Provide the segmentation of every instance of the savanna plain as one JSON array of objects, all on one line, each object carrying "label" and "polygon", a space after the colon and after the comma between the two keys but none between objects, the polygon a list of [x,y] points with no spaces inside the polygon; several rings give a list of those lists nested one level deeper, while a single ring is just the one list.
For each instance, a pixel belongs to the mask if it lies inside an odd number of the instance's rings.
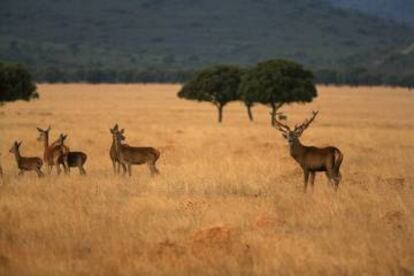
[{"label": "savanna plain", "polygon": [[[335,145],[344,153],[344,160],[341,170],[343,178],[337,193],[329,186],[324,174],[317,175],[314,189],[304,194],[302,170],[289,155],[287,143],[276,130],[271,128],[268,108],[261,106],[254,107],[255,123],[250,123],[243,105],[235,102],[225,108],[224,124],[218,124],[216,111],[213,105],[180,100],[176,96],[179,85],[115,85],[57,84],[53,85],[39,85],[40,99],[33,102],[15,102],[0,107],[0,147],[4,178],[0,188],[0,275],[414,275],[414,92],[404,89],[378,87],[366,88],[318,87],[319,96],[314,102],[304,105],[294,104],[282,108],[290,125],[301,122],[314,110],[320,110],[318,117],[301,138],[302,144],[322,146]],[[81,176],[75,168],[69,176],[52,174],[39,179],[33,171],[19,177],[13,155],[8,152],[14,140],[22,140],[21,155],[42,157],[43,149],[36,127],[45,128],[51,124],[51,140],[57,139],[60,133],[68,133],[67,144],[71,150],[82,150],[88,154],[86,178]],[[117,122],[124,129],[127,143],[136,146],[152,146],[160,150],[161,157],[157,164],[161,174],[152,178],[146,166],[133,166],[132,177],[114,175],[109,155],[112,138],[109,130]]]}]

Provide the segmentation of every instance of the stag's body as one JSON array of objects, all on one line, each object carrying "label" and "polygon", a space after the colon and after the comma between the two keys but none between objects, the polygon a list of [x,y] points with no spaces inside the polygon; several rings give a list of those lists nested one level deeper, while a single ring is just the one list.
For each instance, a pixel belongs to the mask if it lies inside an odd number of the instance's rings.
[{"label": "stag's body", "polygon": [[49,135],[50,127],[49,125],[48,129],[44,130],[40,128],[37,128],[40,134],[38,138],[38,140],[43,142],[44,146],[44,150],[43,159],[46,164],[47,164],[48,168],[48,174],[50,175],[54,165],[55,167],[56,165],[57,174],[60,175],[61,169],[60,170],[60,165],[62,165],[65,171],[67,170],[66,166],[64,162],[60,162],[62,161],[61,155],[66,153],[69,152],[69,148],[63,145],[63,146],[58,144],[58,140],[53,143],[49,146]]},{"label": "stag's body", "polygon": [[150,170],[152,176],[159,174],[159,170],[156,167],[156,163],[160,156],[160,152],[154,148],[150,147],[134,147],[127,145],[121,143],[125,138],[123,135],[124,130],[118,131],[114,131],[112,128],[111,132],[115,140],[115,147],[117,158],[122,165],[127,167],[128,173],[130,177],[131,175],[132,165],[138,165],[147,164]]},{"label": "stag's body", "polygon": [[[69,173],[71,167],[78,167],[80,175],[86,175],[86,171],[84,168],[84,163],[85,165],[87,159],[87,155],[83,152],[77,151],[64,151],[66,152],[61,152],[58,159],[58,163],[61,164],[65,164],[65,173]],[[64,145],[64,141],[67,137],[67,135],[64,135],[62,133],[57,141],[52,144],[54,144],[62,149],[68,148]]]},{"label": "stag's body", "polygon": [[14,143],[11,149],[10,148],[10,153],[14,153],[17,165],[17,166],[20,171],[19,170],[19,175],[23,175],[25,170],[26,171],[34,171],[37,173],[38,177],[43,177],[44,174],[42,173],[41,168],[43,164],[41,158],[37,157],[23,157],[21,156],[19,148],[22,142],[19,143],[15,142]]},{"label": "stag's body", "polygon": [[343,155],[339,149],[335,147],[328,147],[322,148],[311,146],[305,146],[300,142],[299,138],[306,128],[311,124],[318,112],[314,112],[312,118],[297,126],[292,130],[286,125],[274,119],[277,128],[283,133],[283,137],[287,139],[289,143],[290,154],[302,168],[304,175],[304,191],[306,191],[310,176],[311,185],[314,186],[315,172],[325,172],[328,179],[334,186],[336,190],[341,180],[340,166],[343,160]]}]

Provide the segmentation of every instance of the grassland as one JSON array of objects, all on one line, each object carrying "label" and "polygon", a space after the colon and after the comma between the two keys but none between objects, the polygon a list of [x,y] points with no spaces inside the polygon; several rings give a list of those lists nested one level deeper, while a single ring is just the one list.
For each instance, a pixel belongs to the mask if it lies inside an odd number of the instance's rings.
[{"label": "grassland", "polygon": [[[289,155],[287,147],[280,134],[269,126],[268,110],[263,107],[255,107],[256,123],[249,123],[243,106],[236,102],[225,110],[224,124],[217,124],[215,109],[211,105],[178,100],[175,95],[178,85],[39,85],[41,99],[31,103],[19,102],[0,107],[0,148],[5,175],[4,184],[0,186],[0,275],[173,275],[177,274],[194,275],[413,275],[414,266],[414,92],[402,89],[379,88],[341,88],[319,87],[319,98],[309,105],[292,105],[284,108],[290,124],[301,121],[314,109],[320,109],[319,117],[301,139],[304,144],[335,145],[346,155],[342,167],[343,181],[337,194],[330,189],[324,176],[317,176],[314,192],[302,193],[302,171]],[[23,140],[22,153],[27,156],[42,154],[35,127],[45,127],[50,124],[52,140],[61,132],[68,133],[68,144],[72,150],[82,150],[88,153],[87,177],[81,177],[75,169],[70,176],[37,178],[33,172],[18,178],[14,159],[8,150],[15,139]],[[126,129],[127,143],[134,145],[152,145],[162,152],[159,164],[160,176],[152,179],[146,166],[133,167],[133,178],[114,176],[108,152],[111,142],[109,129],[116,122]]]}]

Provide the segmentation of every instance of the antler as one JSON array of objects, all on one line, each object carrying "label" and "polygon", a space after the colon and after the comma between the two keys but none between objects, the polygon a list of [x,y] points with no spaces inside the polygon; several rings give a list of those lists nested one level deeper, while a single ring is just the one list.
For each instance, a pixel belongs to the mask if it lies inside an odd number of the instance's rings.
[{"label": "antler", "polygon": [[302,124],[298,125],[296,125],[294,131],[298,133],[299,135],[303,133],[303,131],[307,129],[312,122],[313,122],[319,111],[312,111],[312,117],[308,119],[305,120]]},{"label": "antler", "polygon": [[288,125],[282,123],[276,119],[276,115],[278,115],[278,113],[272,114],[273,113],[269,113],[272,115],[272,120],[274,123],[274,127],[278,129],[280,131],[284,133],[289,133],[291,131],[289,126],[286,126]]}]

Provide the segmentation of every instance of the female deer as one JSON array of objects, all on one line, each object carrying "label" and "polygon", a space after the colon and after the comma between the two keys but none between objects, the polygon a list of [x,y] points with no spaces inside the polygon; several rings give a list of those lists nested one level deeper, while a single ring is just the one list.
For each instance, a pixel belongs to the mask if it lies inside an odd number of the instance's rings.
[{"label": "female deer", "polygon": [[[87,155],[85,153],[78,151],[70,151],[66,152],[61,152],[58,159],[58,163],[61,164],[65,164],[65,173],[69,173],[71,167],[78,167],[80,175],[86,175],[86,171],[84,168],[84,163],[85,165],[87,159]],[[62,134],[61,133],[59,138],[54,144],[60,148],[61,149],[67,148],[64,144],[64,142],[67,137],[67,135]]]},{"label": "female deer", "polygon": [[306,192],[309,176],[310,174],[312,189],[314,185],[315,172],[326,172],[328,179],[334,186],[336,191],[341,180],[340,167],[343,160],[343,155],[339,149],[335,147],[329,147],[321,148],[310,146],[305,146],[301,144],[299,138],[308,127],[314,120],[318,113],[317,111],[313,113],[312,118],[305,120],[301,125],[296,125],[292,131],[289,126],[282,123],[275,118],[273,120],[277,129],[282,132],[283,137],[288,140],[290,150],[290,154],[299,164],[302,168],[304,173],[304,191]]},{"label": "female deer", "polygon": [[17,165],[17,166],[20,171],[19,170],[19,175],[23,175],[25,170],[26,171],[34,171],[37,173],[38,177],[43,177],[44,175],[41,170],[43,163],[41,159],[37,157],[22,157],[19,149],[22,143],[23,142],[19,142],[19,144],[16,140],[10,150],[10,153],[14,153]]},{"label": "female deer", "polygon": [[127,167],[129,176],[131,176],[131,169],[132,165],[136,165],[147,164],[150,170],[152,176],[160,173],[156,167],[156,162],[160,156],[160,152],[154,148],[150,147],[134,147],[127,145],[121,143],[125,140],[124,132],[124,128],[120,131],[115,131],[111,128],[111,132],[115,141],[115,149],[117,154],[117,158],[121,164]]},{"label": "female deer", "polygon": [[43,142],[44,146],[44,152],[43,159],[46,164],[47,164],[48,168],[48,172],[50,175],[54,165],[55,167],[56,165],[57,174],[60,175],[61,170],[60,167],[61,164],[66,172],[67,169],[64,163],[59,163],[59,157],[64,153],[69,152],[69,148],[65,146],[57,145],[56,142],[55,142],[50,145],[49,144],[49,134],[51,127],[49,126],[46,130],[40,129],[42,128],[38,128],[36,129],[40,132],[39,133],[38,141]]}]

